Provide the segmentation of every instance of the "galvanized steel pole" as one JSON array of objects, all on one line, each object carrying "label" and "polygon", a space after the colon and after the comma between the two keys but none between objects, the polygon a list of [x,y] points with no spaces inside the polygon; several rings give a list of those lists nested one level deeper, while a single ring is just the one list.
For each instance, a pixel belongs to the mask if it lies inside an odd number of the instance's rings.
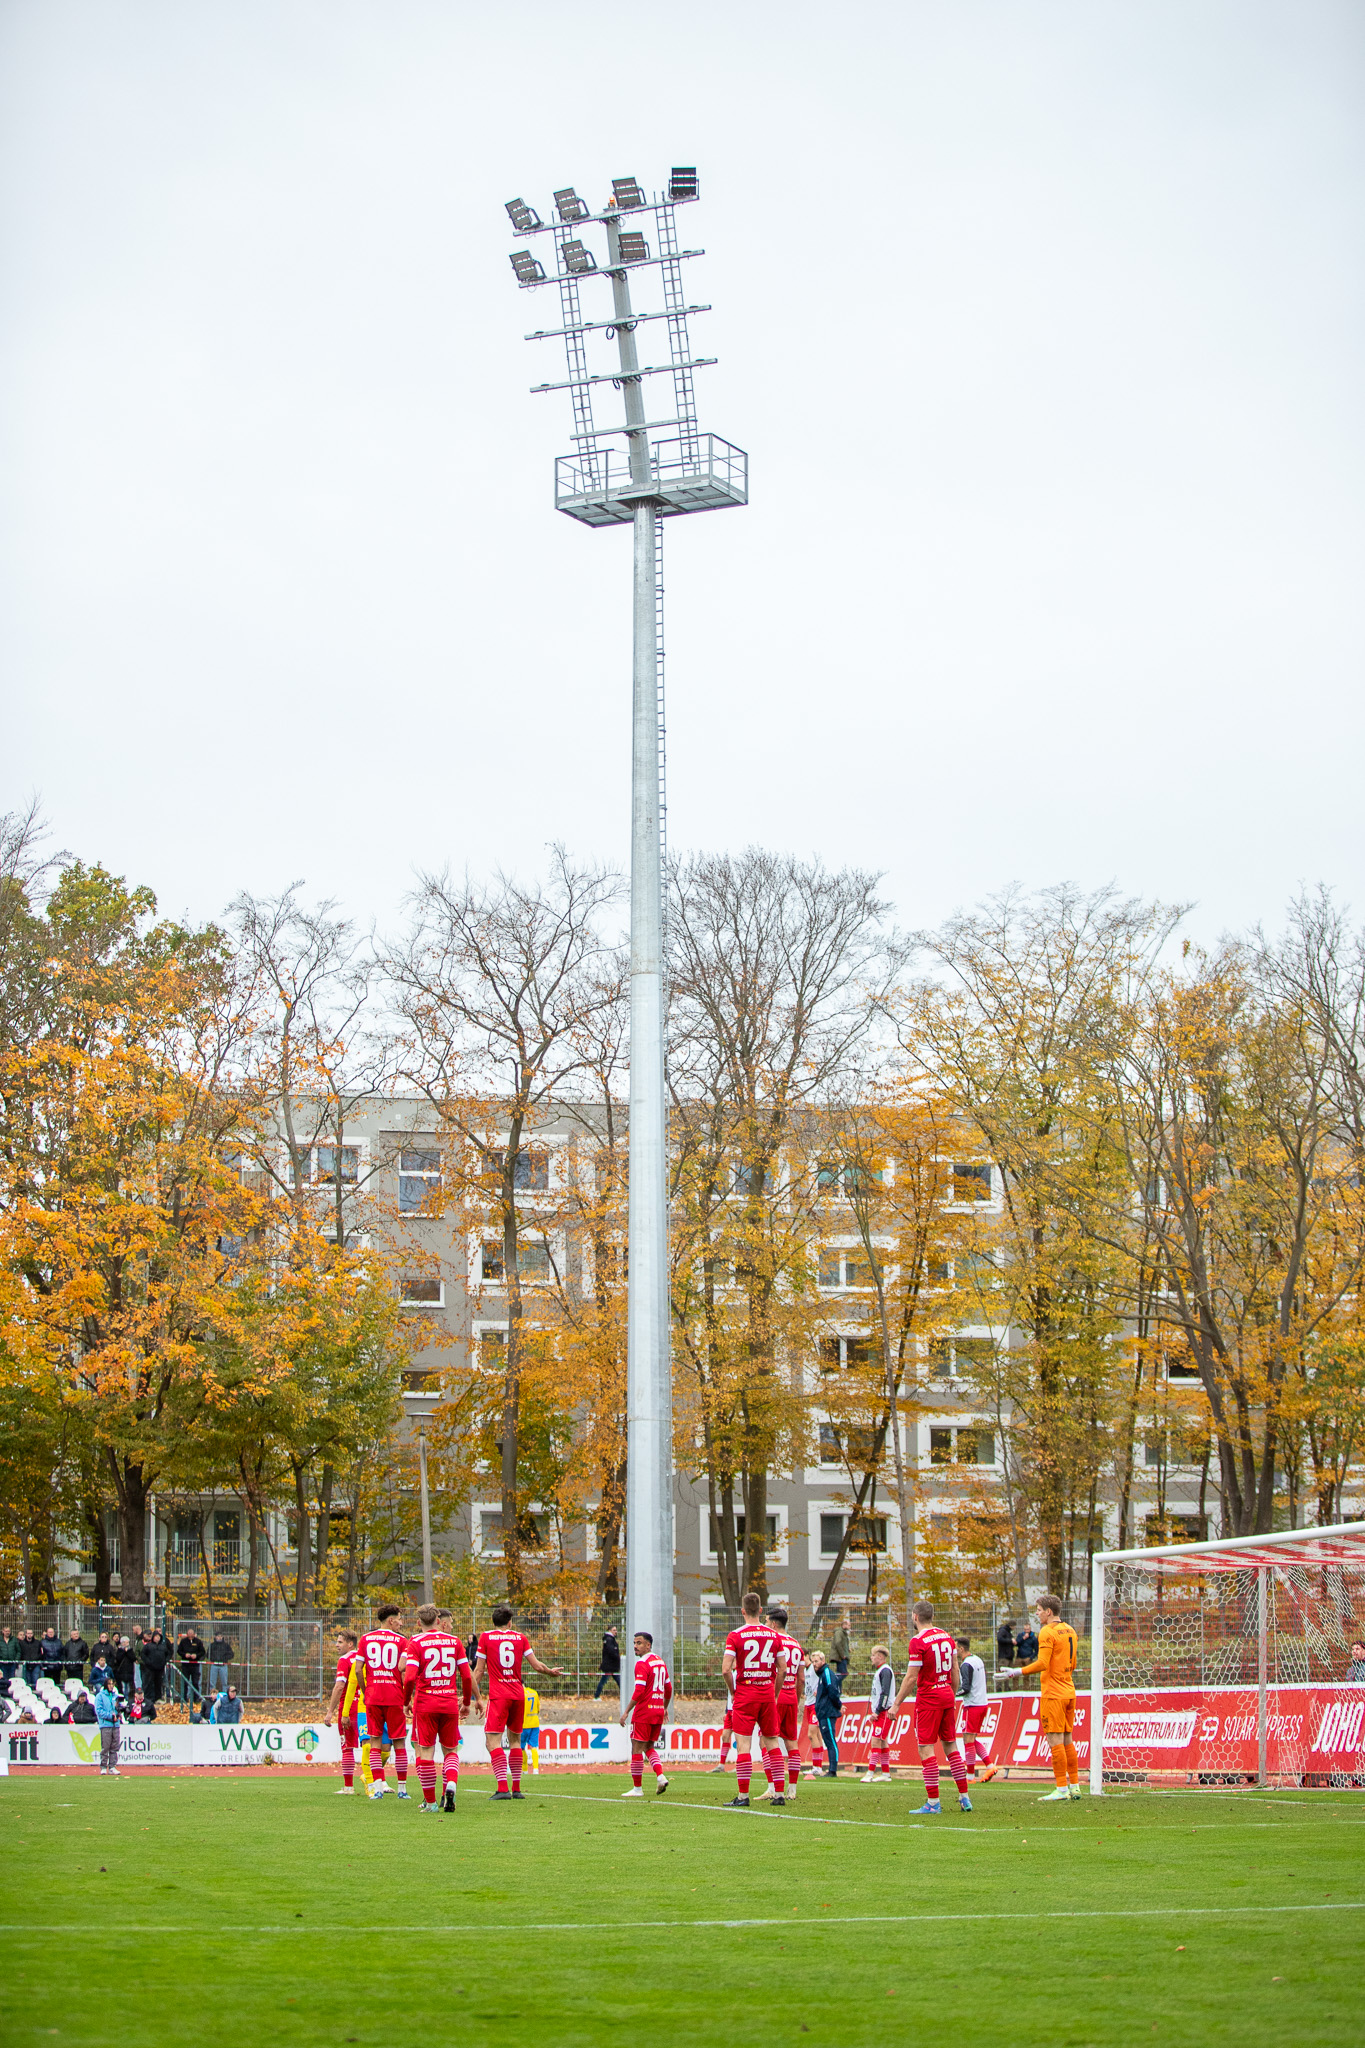
[{"label": "galvanized steel pole", "polygon": [[[652,500],[640,499],[634,513],[630,1007],[630,1068],[627,1367],[626,1623],[621,1680],[622,1699],[629,1699],[634,1669],[633,1636],[642,1630],[652,1634],[656,1648],[671,1660],[673,1604],[671,1373],[667,1240],[661,788],[656,590],[658,508]],[[620,265],[619,222],[613,217],[606,222],[627,426],[632,492],[651,482],[651,465],[627,277]]]}]

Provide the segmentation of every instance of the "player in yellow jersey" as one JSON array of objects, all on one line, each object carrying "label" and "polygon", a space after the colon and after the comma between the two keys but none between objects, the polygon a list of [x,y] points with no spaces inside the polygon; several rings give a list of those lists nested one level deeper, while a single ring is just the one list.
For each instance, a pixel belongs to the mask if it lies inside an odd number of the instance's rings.
[{"label": "player in yellow jersey", "polygon": [[525,1691],[525,1709],[523,1723],[522,1746],[529,1759],[531,1774],[539,1774],[540,1696],[532,1687],[526,1686]]},{"label": "player in yellow jersey", "polygon": [[1080,1800],[1079,1761],[1073,1738],[1076,1693],[1074,1679],[1079,1644],[1074,1630],[1061,1619],[1061,1600],[1049,1593],[1041,1597],[1036,1607],[1039,1625],[1039,1653],[1036,1659],[1021,1668],[1024,1673],[1040,1672],[1041,1726],[1050,1746],[1056,1789],[1043,1797],[1044,1802]]}]

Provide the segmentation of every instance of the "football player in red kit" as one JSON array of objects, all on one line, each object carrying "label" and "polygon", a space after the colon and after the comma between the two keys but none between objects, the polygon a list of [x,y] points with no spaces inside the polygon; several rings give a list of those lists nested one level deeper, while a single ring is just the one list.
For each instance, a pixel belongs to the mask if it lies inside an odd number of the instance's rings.
[{"label": "football player in red kit", "polygon": [[[407,1642],[404,1667],[412,1688],[413,1734],[423,1813],[454,1813],[458,1778],[459,1723],[461,1708],[469,1706],[472,1694],[477,1708],[483,1704],[473,1692],[471,1672],[464,1645],[449,1627],[450,1616],[429,1603],[416,1609],[420,1631]],[[443,1754],[443,1789],[441,1807],[436,1804],[435,1747],[439,1739]]]},{"label": "football player in red kit", "polygon": [[[488,1710],[485,1722],[490,1757],[498,1783],[493,1799],[522,1799],[521,1778],[523,1752],[520,1737],[523,1726],[525,1691],[521,1676],[523,1662],[544,1675],[563,1676],[562,1669],[541,1664],[524,1634],[510,1627],[513,1609],[503,1603],[492,1610],[493,1628],[479,1635],[473,1682],[477,1688],[485,1669],[488,1675]],[[510,1791],[509,1786],[509,1755],[500,1739],[504,1731],[510,1736]]]},{"label": "football player in red kit", "polygon": [[[333,1717],[342,1707],[352,1666],[358,1654],[357,1637],[353,1631],[343,1629],[338,1631],[336,1642],[338,1657],[335,1681],[324,1719],[324,1725],[330,1726]],[[340,1722],[339,1730],[341,1743],[343,1785],[338,1790],[340,1795],[354,1795],[354,1778],[359,1740],[356,1711],[353,1703],[351,1717]]]},{"label": "football player in red kit", "polygon": [[770,1607],[769,1620],[779,1632],[785,1659],[785,1676],[777,1695],[778,1738],[785,1751],[786,1773],[786,1800],[794,1800],[800,1775],[801,1761],[799,1750],[799,1703],[798,1694],[805,1657],[802,1645],[787,1632],[788,1612],[783,1607]]},{"label": "football player in red kit", "polygon": [[654,1653],[652,1633],[638,1630],[634,1636],[635,1682],[632,1696],[619,1717],[621,1727],[631,1718],[631,1790],[623,1794],[624,1798],[643,1797],[642,1782],[644,1762],[648,1761],[656,1777],[656,1795],[662,1795],[667,1789],[668,1781],[658,1754],[657,1743],[672,1696],[673,1689],[665,1660]]},{"label": "football player in red kit", "polygon": [[360,1635],[358,1653],[365,1663],[365,1700],[371,1772],[374,1781],[370,1795],[373,1800],[381,1799],[387,1790],[383,1754],[383,1742],[386,1729],[392,1743],[399,1798],[409,1798],[406,1783],[408,1769],[403,1667],[406,1642],[402,1634],[386,1624],[402,1610],[390,1603],[377,1608],[378,1626]]},{"label": "football player in red kit", "polygon": [[781,1633],[761,1621],[762,1603],[757,1593],[745,1593],[741,1605],[744,1621],[727,1635],[722,1669],[731,1700],[732,1724],[739,1746],[736,1762],[738,1796],[728,1804],[747,1809],[752,1769],[750,1738],[756,1726],[760,1730],[764,1764],[774,1805],[786,1805],[783,1790],[787,1765],[777,1742],[776,1687],[785,1677],[785,1654]]},{"label": "football player in red kit", "polygon": [[956,1730],[956,1698],[959,1670],[956,1642],[949,1633],[933,1626],[933,1607],[928,1601],[916,1602],[912,1613],[921,1627],[908,1644],[908,1668],[895,1702],[898,1708],[913,1688],[915,1693],[915,1729],[925,1781],[926,1801],[915,1813],[936,1814],[941,1813],[936,1745],[941,1739],[958,1793],[959,1808],[967,1813],[973,1809],[967,1791],[966,1762]]}]

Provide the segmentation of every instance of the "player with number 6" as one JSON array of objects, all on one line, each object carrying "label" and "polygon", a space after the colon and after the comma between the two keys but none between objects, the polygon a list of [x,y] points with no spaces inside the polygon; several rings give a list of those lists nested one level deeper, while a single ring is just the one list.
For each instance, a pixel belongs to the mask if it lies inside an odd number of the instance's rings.
[{"label": "player with number 6", "polygon": [[[493,1628],[479,1635],[473,1682],[476,1689],[485,1670],[488,1675],[488,1711],[485,1723],[490,1758],[498,1782],[492,1798],[522,1800],[521,1782],[523,1754],[521,1741],[526,1693],[521,1677],[523,1662],[542,1675],[563,1676],[562,1668],[543,1665],[532,1650],[529,1638],[509,1626],[514,1610],[504,1603],[493,1608]],[[509,1752],[500,1740],[505,1731],[510,1737],[510,1790],[509,1785]]]}]

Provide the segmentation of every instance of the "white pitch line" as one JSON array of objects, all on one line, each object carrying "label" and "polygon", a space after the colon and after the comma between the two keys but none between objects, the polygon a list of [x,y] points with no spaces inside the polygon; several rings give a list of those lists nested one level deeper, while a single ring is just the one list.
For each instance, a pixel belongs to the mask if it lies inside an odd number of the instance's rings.
[{"label": "white pitch line", "polygon": [[[612,1923],[594,1922],[389,1924],[385,1935],[466,1935],[481,1939],[492,1932],[582,1933],[617,1934],[656,1931],[761,1928],[813,1928],[837,1925],[908,1925],[1010,1922],[1086,1921],[1162,1917],[1184,1919],[1365,1910],[1364,1900],[1273,1905],[1180,1906],[1104,1909],[1056,1909],[1038,1912],[1005,1912],[841,1915],[657,1920]],[[112,1928],[69,1922],[58,1925],[0,1924],[0,1934],[69,1936],[78,1931],[83,1939],[162,1934],[212,1936],[216,1933],[235,1940],[245,1936],[344,1936],[373,1934],[370,1923],[330,1925],[296,1920],[283,1924],[231,1925],[216,1929],[201,1920],[191,1924],[125,1923]]]},{"label": "white pitch line", "polygon": [[[673,1811],[694,1811],[737,1818],[799,1821],[808,1824],[861,1827],[904,1831],[910,1823],[920,1832],[969,1837],[991,1834],[1017,1835],[1023,1827],[1004,1827],[987,1823],[980,1826],[948,1814],[918,1818],[912,1811],[905,1821],[888,1822],[793,1813],[790,1808],[779,1814],[764,1804],[746,1809],[692,1802],[664,1800]],[[1176,1835],[1188,1831],[1215,1831],[1294,1828],[1317,1825],[1310,1821],[1270,1822],[1176,1822],[1156,1827],[1124,1821],[1116,1831],[1125,1834],[1144,1832]],[[544,1799],[573,1801],[611,1807],[614,1803],[611,1795],[582,1795],[542,1792],[536,1795]],[[1086,1812],[1095,1810],[1088,1799],[1081,1806],[1082,1823]],[[1051,1825],[1038,1817],[1037,1826]],[[1365,1824],[1365,1812],[1358,1824]],[[1049,1840],[1063,1839],[1052,1835]]]}]

